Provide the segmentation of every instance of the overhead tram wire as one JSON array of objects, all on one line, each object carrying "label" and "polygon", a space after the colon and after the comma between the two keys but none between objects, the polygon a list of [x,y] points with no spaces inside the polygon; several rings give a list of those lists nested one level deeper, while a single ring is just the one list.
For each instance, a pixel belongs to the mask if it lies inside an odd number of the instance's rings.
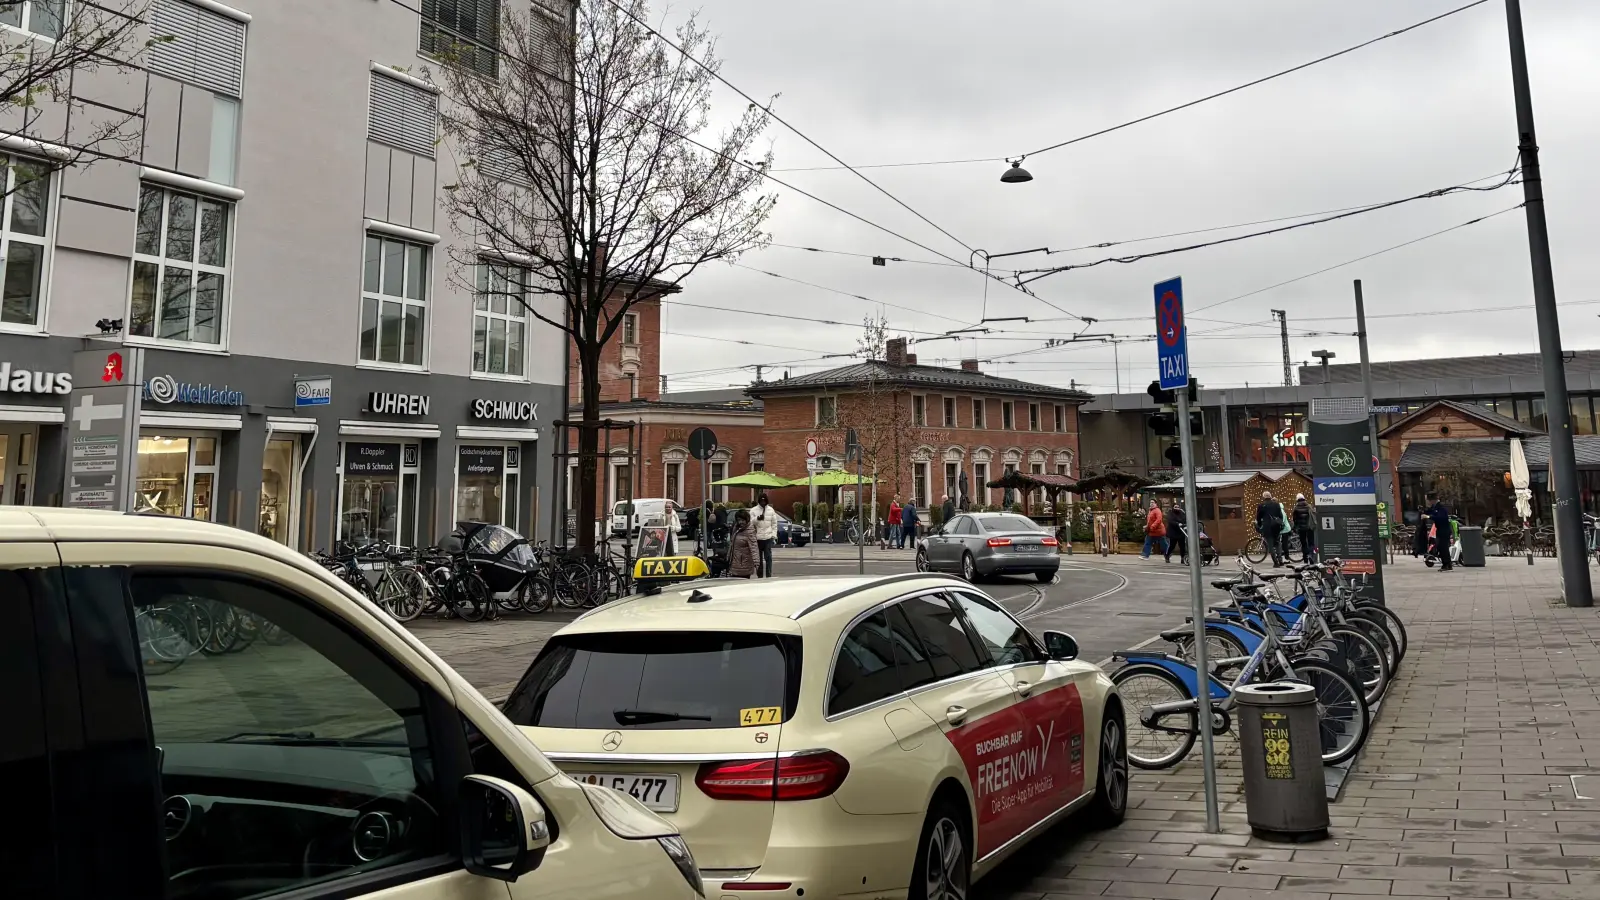
[{"label": "overhead tram wire", "polygon": [[784,275],[736,262],[729,265],[775,278],[796,283],[827,292],[915,314],[939,319],[963,325],[969,324],[960,319],[879,300],[814,283],[790,276]]},{"label": "overhead tram wire", "polygon": [[[1487,0],[1474,1],[1411,25],[1281,71],[1156,112],[1087,134],[1041,148],[1022,155],[1024,159],[1102,136],[1250,88],[1343,56],[1453,16],[1488,2]],[[1010,156],[864,165],[859,165],[851,169],[893,168],[922,166],[935,166],[1006,161]],[[820,166],[784,169],[780,171],[812,171],[835,170],[846,167],[840,166]]]},{"label": "overhead tram wire", "polygon": [[[773,242],[768,244],[768,248],[780,248],[806,251],[814,253],[844,256],[869,259],[883,259],[887,262],[891,262],[968,269],[972,267],[964,263],[902,258],[882,254],[860,253],[799,245],[787,244]],[[1011,273],[1012,269],[991,269],[992,272]]]}]

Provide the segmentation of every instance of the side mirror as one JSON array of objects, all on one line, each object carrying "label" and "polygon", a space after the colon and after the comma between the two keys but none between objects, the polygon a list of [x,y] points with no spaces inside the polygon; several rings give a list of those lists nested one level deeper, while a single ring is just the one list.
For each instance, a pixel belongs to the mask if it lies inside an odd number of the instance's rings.
[{"label": "side mirror", "polygon": [[1079,652],[1079,645],[1073,637],[1065,633],[1056,631],[1045,631],[1042,636],[1047,653],[1052,660],[1065,661],[1071,661],[1077,659]]},{"label": "side mirror", "polygon": [[463,778],[460,787],[460,810],[463,840],[463,857],[465,868],[473,874],[510,882],[538,867],[550,842],[550,832],[543,808],[529,792],[505,780],[488,776],[470,775]]}]

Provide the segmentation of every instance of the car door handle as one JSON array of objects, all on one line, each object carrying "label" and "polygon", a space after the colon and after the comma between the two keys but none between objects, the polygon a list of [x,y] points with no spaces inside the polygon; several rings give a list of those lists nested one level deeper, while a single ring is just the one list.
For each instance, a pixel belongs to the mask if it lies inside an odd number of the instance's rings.
[{"label": "car door handle", "polygon": [[1025,698],[1031,695],[1034,689],[1033,685],[1029,682],[1018,679],[1015,683],[1015,688],[1018,694]]},{"label": "car door handle", "polygon": [[965,707],[958,705],[952,705],[947,708],[946,715],[947,721],[953,725],[958,725],[966,718],[968,711]]}]

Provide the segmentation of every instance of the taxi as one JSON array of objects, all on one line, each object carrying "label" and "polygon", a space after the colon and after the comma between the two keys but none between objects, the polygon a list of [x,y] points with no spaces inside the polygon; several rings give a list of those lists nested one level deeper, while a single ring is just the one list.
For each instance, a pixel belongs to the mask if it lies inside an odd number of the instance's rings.
[{"label": "taxi", "polygon": [[988,595],[950,575],[916,573],[882,577],[815,577],[759,580],[703,579],[661,585],[590,611],[552,635],[502,709],[556,764],[579,781],[626,792],[676,826],[694,853],[707,897],[965,898],[972,883],[1032,838],[1074,811],[1085,810],[1101,827],[1123,820],[1129,783],[1123,707],[1113,684],[1098,667],[1080,660],[1072,637],[1053,631],[1036,637]]}]

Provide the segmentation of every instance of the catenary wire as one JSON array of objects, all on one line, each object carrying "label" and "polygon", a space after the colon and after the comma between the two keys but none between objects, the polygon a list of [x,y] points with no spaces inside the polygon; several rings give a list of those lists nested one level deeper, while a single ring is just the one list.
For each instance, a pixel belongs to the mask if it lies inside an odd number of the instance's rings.
[{"label": "catenary wire", "polygon": [[739,263],[730,263],[731,266],[739,268],[835,294],[915,314],[949,321],[965,326],[970,324],[960,319],[879,300],[833,288]]}]

